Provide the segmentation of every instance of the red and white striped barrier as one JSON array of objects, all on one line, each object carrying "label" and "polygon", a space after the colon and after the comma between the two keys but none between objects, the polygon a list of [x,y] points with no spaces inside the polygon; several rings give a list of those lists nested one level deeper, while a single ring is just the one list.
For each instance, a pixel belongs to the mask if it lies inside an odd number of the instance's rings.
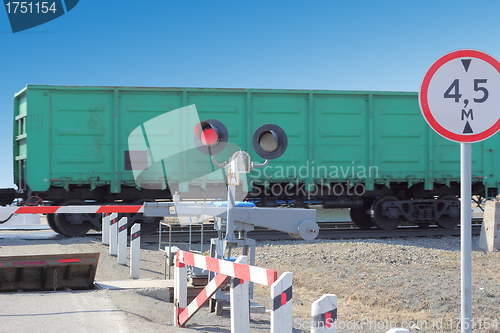
[{"label": "red and white striped barrier", "polygon": [[[249,316],[248,281],[271,287],[271,296],[273,300],[273,307],[271,313],[271,332],[278,333],[285,333],[292,332],[292,273],[288,272],[284,273],[277,280],[277,271],[262,268],[245,264],[247,260],[246,256],[240,256],[235,263],[228,261],[204,256],[185,251],[178,250],[175,261],[174,321],[178,327],[183,326],[193,316],[211,295],[217,291],[228,277],[232,277],[231,290],[231,331],[240,333],[249,332]],[[185,264],[217,273],[215,277],[188,307],[187,304],[187,274]]]},{"label": "red and white striped barrier", "polygon": [[78,205],[76,206],[40,206],[0,207],[0,214],[48,214],[71,213],[143,213],[143,205],[110,205],[106,206],[94,205]]},{"label": "red and white striped barrier", "polygon": [[205,256],[185,251],[177,251],[177,260],[181,263],[191,266],[197,267],[206,270],[219,274],[222,274],[267,286],[271,286],[277,279],[277,271],[265,269],[260,267],[237,263]]},{"label": "red and white striped barrier", "polygon": [[[102,222],[102,243],[109,246],[110,255],[118,256],[117,260],[121,264],[126,264],[127,234],[126,226],[127,218],[120,219],[120,232],[118,229],[118,224],[116,220],[118,213],[144,213],[143,205],[77,205],[75,206],[40,206],[0,207],[0,215],[16,214],[69,214],[73,213],[78,214],[87,213],[98,214],[103,213],[112,215],[103,217]],[[130,273],[132,278],[140,278],[140,224],[136,224],[132,227],[131,240],[131,258]],[[122,235],[118,244],[118,235]],[[120,245],[120,253],[118,253],[118,245]]]},{"label": "red and white striped barrier", "polygon": [[206,286],[188,306],[179,313],[178,318],[178,322],[176,322],[178,327],[183,327],[188,320],[194,315],[213,294],[226,282],[229,277],[226,275],[221,274],[217,274]]}]

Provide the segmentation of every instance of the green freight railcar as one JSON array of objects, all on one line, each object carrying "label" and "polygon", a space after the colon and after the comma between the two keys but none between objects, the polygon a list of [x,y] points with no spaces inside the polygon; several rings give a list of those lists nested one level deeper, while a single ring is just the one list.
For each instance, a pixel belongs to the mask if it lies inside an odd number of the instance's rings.
[{"label": "green freight railcar", "polygon": [[[138,203],[146,200],[171,198],[170,192],[161,187],[144,189],[136,184],[131,168],[128,138],[132,131],[154,117],[188,105],[195,104],[201,119],[219,119],[228,128],[230,141],[250,153],[255,161],[260,161],[253,151],[251,142],[253,133],[262,124],[273,123],[282,127],[288,135],[288,148],[283,156],[262,169],[255,169],[247,178],[249,189],[248,199],[265,206],[288,205],[300,207],[313,203],[329,208],[349,207],[354,224],[365,229],[373,225],[389,230],[404,221],[425,225],[436,222],[443,227],[455,227],[459,220],[459,207],[458,203],[460,172],[459,144],[444,139],[432,131],[421,116],[416,92],[381,92],[237,89],[101,87],[85,87],[29,85],[14,98],[14,181],[26,199],[34,195],[57,204],[84,204],[91,201],[102,203],[111,202]],[[500,180],[496,169],[500,162],[500,154],[496,153],[500,138],[496,136],[473,145],[473,194],[482,197],[497,196]],[[50,225],[64,225],[62,233],[82,234],[90,226],[100,224],[97,216],[86,215],[82,217],[61,216],[49,217]]]}]

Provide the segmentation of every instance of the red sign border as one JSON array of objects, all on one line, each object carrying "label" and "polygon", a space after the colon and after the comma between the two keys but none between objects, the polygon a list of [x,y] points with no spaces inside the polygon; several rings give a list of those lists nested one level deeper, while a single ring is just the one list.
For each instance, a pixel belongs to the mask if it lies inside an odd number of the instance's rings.
[{"label": "red sign border", "polygon": [[494,58],[482,52],[474,50],[458,50],[445,55],[436,61],[429,69],[424,77],[419,94],[419,101],[421,110],[426,121],[437,133],[446,138],[453,141],[469,143],[485,140],[495,134],[500,128],[500,119],[488,129],[480,133],[472,135],[466,135],[456,134],[445,129],[436,121],[432,114],[428,105],[428,90],[430,82],[437,70],[446,63],[457,58],[466,57],[481,59],[487,62],[491,65],[500,73],[500,63]]}]

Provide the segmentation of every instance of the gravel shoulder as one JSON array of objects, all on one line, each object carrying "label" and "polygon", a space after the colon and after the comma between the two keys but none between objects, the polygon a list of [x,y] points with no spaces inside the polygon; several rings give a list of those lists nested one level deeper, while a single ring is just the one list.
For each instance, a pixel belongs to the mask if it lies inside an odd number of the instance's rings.
[{"label": "gravel shoulder", "polygon": [[[257,266],[278,270],[279,274],[288,270],[294,273],[293,292],[294,332],[309,332],[310,308],[312,302],[324,294],[336,294],[338,298],[338,316],[339,332],[386,332],[390,325],[404,326],[412,332],[458,332],[457,326],[460,315],[460,239],[456,237],[443,237],[431,238],[412,237],[392,239],[319,240],[311,242],[297,241],[258,242],[256,261]],[[173,305],[132,290],[121,291],[104,290],[91,292],[108,299],[126,315],[130,332],[230,332],[230,322],[228,317],[217,317],[204,308],[190,322],[187,329],[178,329],[172,326]],[[476,324],[474,332],[500,332],[500,252],[481,252],[477,247],[479,237],[473,237],[473,279],[472,283],[473,315]],[[34,240],[0,239],[0,255],[13,255],[97,252],[101,254],[96,277],[97,281],[130,280],[129,267],[117,264],[116,258],[109,255],[107,247],[101,244],[96,236],[80,238],[49,240]],[[155,243],[142,243],[141,248],[141,279],[163,279],[163,254]],[[269,314],[252,314],[251,332],[269,332]],[[270,308],[269,288],[256,286],[254,300]],[[486,321],[490,324],[488,329],[483,327]],[[492,325],[496,319],[498,324],[496,328]]]},{"label": "gravel shoulder", "polygon": [[[318,240],[308,243],[301,241],[260,244],[255,264],[279,270],[279,274],[285,271],[293,272],[294,323],[300,328],[300,323],[306,324],[310,318],[310,304],[324,294],[337,294],[339,326],[341,332],[386,332],[390,323],[399,327],[412,328],[410,332],[459,332],[461,282],[460,277],[460,237],[446,237],[432,238],[412,237],[410,238],[339,240]],[[476,323],[474,332],[500,332],[500,252],[484,252],[478,249],[479,237],[474,237],[472,258],[472,312]],[[257,288],[259,301],[268,306],[263,296],[264,290]]]}]

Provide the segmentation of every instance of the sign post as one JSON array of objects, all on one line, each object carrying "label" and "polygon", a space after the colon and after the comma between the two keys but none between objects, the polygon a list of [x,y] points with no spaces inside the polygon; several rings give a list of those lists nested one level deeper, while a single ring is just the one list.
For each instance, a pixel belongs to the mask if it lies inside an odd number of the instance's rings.
[{"label": "sign post", "polygon": [[427,72],[423,80],[419,95],[419,102],[422,113],[428,124],[440,135],[451,141],[460,142],[461,146],[461,332],[468,333],[472,331],[471,322],[472,317],[471,256],[471,206],[470,202],[471,194],[471,143],[484,140],[497,133],[500,128],[500,63],[492,57],[484,53],[473,50],[460,50],[445,55],[436,61]]},{"label": "sign post", "polygon": [[461,190],[460,194],[461,200],[461,322],[462,332],[472,332],[470,325],[472,317],[472,269],[471,265],[472,255],[471,215],[471,172],[471,143],[461,143]]}]

